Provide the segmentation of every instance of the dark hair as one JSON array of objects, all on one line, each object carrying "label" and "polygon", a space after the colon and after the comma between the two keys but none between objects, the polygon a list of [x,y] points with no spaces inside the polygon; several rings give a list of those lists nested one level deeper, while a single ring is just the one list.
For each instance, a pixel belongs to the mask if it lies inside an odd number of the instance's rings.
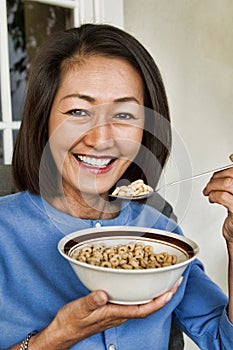
[{"label": "dark hair", "polygon": [[19,190],[27,190],[35,194],[40,194],[40,182],[39,178],[40,166],[43,152],[48,140],[48,122],[53,102],[60,83],[63,65],[72,57],[83,58],[97,54],[110,57],[118,57],[127,60],[139,73],[142,78],[144,86],[144,104],[146,108],[146,122],[141,149],[134,163],[132,163],[122,178],[132,181],[141,178],[152,186],[156,185],[169,153],[171,145],[171,132],[169,112],[165,90],[159,70],[150,54],[134,37],[118,28],[109,25],[95,24],[86,24],[79,27],[56,33],[43,45],[30,71],[22,122],[16,141],[13,156],[13,174],[16,185]]}]

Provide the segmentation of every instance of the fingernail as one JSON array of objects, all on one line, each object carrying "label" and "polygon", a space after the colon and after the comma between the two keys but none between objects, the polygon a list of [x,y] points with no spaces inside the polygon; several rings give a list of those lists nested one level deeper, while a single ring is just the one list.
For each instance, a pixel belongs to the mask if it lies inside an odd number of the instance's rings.
[{"label": "fingernail", "polygon": [[183,280],[183,276],[181,276],[178,281],[178,288],[180,286]]},{"label": "fingernail", "polygon": [[106,299],[105,295],[102,294],[104,293],[94,293],[94,297],[93,295],[95,301],[97,305],[102,305],[106,303]]},{"label": "fingernail", "polygon": [[168,292],[165,296],[165,301],[166,303],[170,301],[173,295],[173,293],[172,292]]}]

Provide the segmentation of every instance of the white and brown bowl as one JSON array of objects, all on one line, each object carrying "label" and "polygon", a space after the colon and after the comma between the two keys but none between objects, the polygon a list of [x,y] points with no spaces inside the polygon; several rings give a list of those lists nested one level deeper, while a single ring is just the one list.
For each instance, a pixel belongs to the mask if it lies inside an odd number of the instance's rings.
[{"label": "white and brown bowl", "polygon": [[[58,249],[60,253],[71,265],[81,282],[91,291],[100,289],[106,291],[109,297],[109,301],[113,303],[124,304],[139,304],[146,303],[170,289],[182,274],[186,268],[197,256],[199,249],[196,243],[186,237],[173,233],[161,230],[142,227],[120,226],[108,226],[110,227],[93,228],[74,232],[61,239],[58,245]],[[77,249],[81,249],[88,245],[104,244],[107,246],[115,246],[121,244],[127,244],[131,242],[142,242],[146,245],[151,245],[155,253],[167,252],[168,254],[177,256],[177,262],[173,265],[159,268],[139,269],[128,270],[102,267],[93,265],[77,260],[71,257]]]}]

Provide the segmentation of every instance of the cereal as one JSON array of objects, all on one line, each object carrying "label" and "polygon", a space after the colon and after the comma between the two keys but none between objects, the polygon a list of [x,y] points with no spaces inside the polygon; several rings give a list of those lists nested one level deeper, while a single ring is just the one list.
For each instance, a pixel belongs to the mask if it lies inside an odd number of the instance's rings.
[{"label": "cereal", "polygon": [[152,246],[140,242],[135,243],[131,243],[123,244],[115,246],[107,247],[102,244],[101,246],[97,245],[90,245],[86,246],[82,249],[76,250],[72,253],[71,257],[79,261],[87,263],[92,265],[110,268],[125,269],[129,270],[136,269],[141,269],[158,268],[173,265],[177,263],[177,255],[171,255],[166,252],[162,252],[158,254],[154,254]]},{"label": "cereal", "polygon": [[153,192],[153,190],[151,186],[145,184],[143,180],[140,179],[133,182],[127,186],[120,186],[115,189],[112,194],[114,196],[133,197],[138,197],[144,195],[148,195],[148,194]]}]

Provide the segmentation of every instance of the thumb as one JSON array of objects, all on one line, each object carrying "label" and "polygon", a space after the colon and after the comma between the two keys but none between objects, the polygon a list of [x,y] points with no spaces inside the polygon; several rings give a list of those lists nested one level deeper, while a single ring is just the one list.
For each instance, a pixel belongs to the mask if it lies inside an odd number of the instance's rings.
[{"label": "thumb", "polygon": [[232,153],[229,157],[232,162],[233,160],[233,155]]},{"label": "thumb", "polygon": [[105,292],[101,290],[97,290],[89,294],[86,298],[87,306],[89,311],[92,311],[100,307],[106,305],[108,301],[108,297],[106,293],[107,292]]}]

